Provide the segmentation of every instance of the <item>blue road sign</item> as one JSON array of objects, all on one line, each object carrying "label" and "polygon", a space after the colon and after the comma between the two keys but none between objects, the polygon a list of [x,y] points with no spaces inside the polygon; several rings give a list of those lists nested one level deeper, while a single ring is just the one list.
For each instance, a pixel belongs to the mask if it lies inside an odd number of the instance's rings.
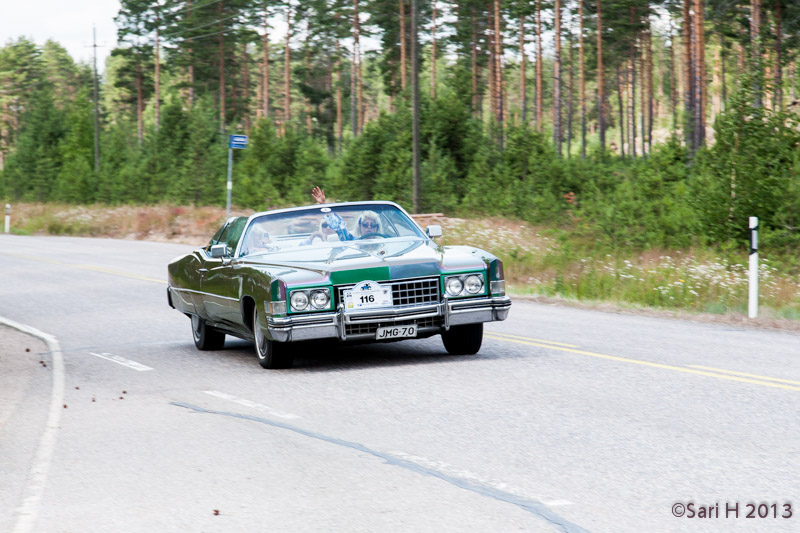
[{"label": "blue road sign", "polygon": [[245,149],[248,143],[248,137],[245,135],[229,135],[229,148],[240,149]]}]

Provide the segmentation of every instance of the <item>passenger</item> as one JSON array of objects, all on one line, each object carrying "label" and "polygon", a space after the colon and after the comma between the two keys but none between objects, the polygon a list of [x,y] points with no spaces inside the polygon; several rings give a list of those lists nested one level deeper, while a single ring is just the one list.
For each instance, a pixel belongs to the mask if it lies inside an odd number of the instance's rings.
[{"label": "passenger", "polygon": [[[373,234],[382,234],[380,218],[376,211],[366,210],[357,219],[356,236],[347,229],[346,225],[339,215],[335,213],[330,213],[325,216],[320,224],[320,229],[324,225],[337,233],[340,240],[345,241],[366,238]],[[324,190],[317,186],[312,189],[312,196],[318,204],[324,204],[326,201]]]},{"label": "passenger", "polygon": [[241,255],[246,255],[258,252],[269,251],[274,251],[276,247],[268,231],[262,227],[256,226],[249,232],[247,241],[245,244],[244,251]]},{"label": "passenger", "polygon": [[[303,244],[315,244],[319,242],[326,242],[333,239],[329,236],[336,235],[336,231],[332,228],[327,219],[323,217],[319,224],[318,231],[313,232],[309,237],[307,242]],[[338,240],[337,238],[332,240]]]},{"label": "passenger", "polygon": [[319,186],[315,186],[311,191],[312,196],[318,204],[322,204],[326,203],[326,198],[323,190]]}]

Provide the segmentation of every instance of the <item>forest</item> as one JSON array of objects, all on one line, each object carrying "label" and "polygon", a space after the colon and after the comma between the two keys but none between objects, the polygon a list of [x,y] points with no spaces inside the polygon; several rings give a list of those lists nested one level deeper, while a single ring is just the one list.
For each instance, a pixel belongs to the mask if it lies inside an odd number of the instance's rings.
[{"label": "forest", "polygon": [[798,100],[797,54],[800,49],[800,3],[792,0],[433,0],[123,0],[116,21],[119,37],[99,76],[96,65],[75,62],[57,41],[38,46],[23,35],[9,40],[0,48],[0,200],[19,202],[116,205],[123,204],[225,205],[229,133],[250,136],[248,148],[234,151],[233,205],[257,210],[310,202],[309,189],[320,184],[331,199],[389,199],[413,211],[469,217],[500,216],[569,230],[586,242],[612,249],[720,245],[730,241],[746,246],[748,216],[759,216],[764,245],[791,253],[800,245],[800,107]]}]

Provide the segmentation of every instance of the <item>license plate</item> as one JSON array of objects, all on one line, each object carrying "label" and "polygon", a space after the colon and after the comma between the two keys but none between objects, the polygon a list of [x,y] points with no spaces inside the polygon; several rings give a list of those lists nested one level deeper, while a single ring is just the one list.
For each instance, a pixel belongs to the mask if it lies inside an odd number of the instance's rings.
[{"label": "license plate", "polygon": [[344,290],[345,309],[347,312],[373,308],[391,307],[393,303],[391,286],[384,286],[372,281],[364,281],[355,285],[352,289]]},{"label": "license plate", "polygon": [[406,325],[404,326],[397,326],[379,327],[376,332],[376,340],[416,337],[417,335],[417,325]]}]

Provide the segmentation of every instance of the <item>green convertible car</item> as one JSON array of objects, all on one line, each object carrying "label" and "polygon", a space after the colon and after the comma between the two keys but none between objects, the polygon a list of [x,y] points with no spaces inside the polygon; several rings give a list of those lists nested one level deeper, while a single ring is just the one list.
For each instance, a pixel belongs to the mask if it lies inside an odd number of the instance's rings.
[{"label": "green convertible car", "polygon": [[168,304],[190,317],[195,345],[201,350],[222,349],[226,334],[254,341],[259,362],[263,368],[291,368],[298,346],[291,343],[314,339],[329,339],[340,342],[392,341],[441,335],[447,353],[464,355],[477,353],[481,347],[484,322],[506,319],[512,303],[506,294],[502,261],[490,253],[470,246],[439,246],[433,239],[442,235],[441,226],[433,225],[423,231],[402,208],[391,202],[349,202],[277,210],[228,219],[205,247],[173,260],[168,267]]}]

